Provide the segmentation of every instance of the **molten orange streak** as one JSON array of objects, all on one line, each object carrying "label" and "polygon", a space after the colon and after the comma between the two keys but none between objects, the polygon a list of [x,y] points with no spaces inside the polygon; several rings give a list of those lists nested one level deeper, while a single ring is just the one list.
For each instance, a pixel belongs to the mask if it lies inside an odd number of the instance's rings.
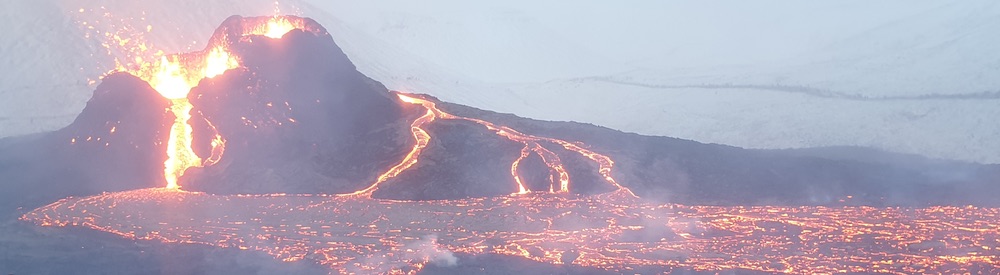
[{"label": "molten orange streak", "polygon": [[[378,185],[406,170],[418,162],[418,158],[423,149],[428,145],[431,137],[426,131],[421,128],[424,124],[434,121],[436,118],[432,102],[425,102],[431,106],[424,115],[415,120],[411,125],[411,131],[416,142],[412,149],[402,161],[378,177],[375,183],[364,189],[351,193],[337,195],[344,196],[371,197],[374,192],[378,189]],[[414,103],[417,101],[410,101],[400,94],[402,100],[409,103]]]},{"label": "molten orange streak", "polygon": [[212,165],[219,162],[225,150],[225,141],[220,134],[215,126],[206,118],[205,121],[215,134],[215,135],[211,142],[211,153],[209,157],[205,159],[203,165],[206,166]]},{"label": "molten orange streak", "polygon": [[555,177],[557,174],[559,183],[559,192],[569,192],[570,177],[562,164],[559,156],[536,142],[544,139],[524,134],[505,126],[499,126],[483,120],[457,116],[445,113],[443,114],[442,119],[458,119],[470,121],[484,126],[498,135],[502,136],[512,141],[520,142],[528,147],[543,159],[543,161],[550,169],[555,174],[550,177],[550,192],[556,192],[555,187],[556,182]]},{"label": "molten orange streak", "polygon": [[164,163],[165,169],[165,176],[168,189],[175,189],[180,188],[176,181],[183,175],[187,168],[201,165],[201,159],[194,152],[192,148],[192,129],[188,121],[191,116],[189,112],[193,107],[186,98],[172,100],[171,110],[176,118],[170,132],[169,140],[167,144],[167,159]]},{"label": "molten orange streak", "polygon": [[419,104],[428,109],[427,113],[413,122],[411,127],[416,143],[408,155],[398,164],[379,176],[376,182],[364,189],[352,193],[342,194],[337,196],[345,196],[370,197],[380,184],[398,175],[418,162],[418,157],[431,138],[429,134],[420,127],[426,124],[432,122],[437,118],[466,120],[480,124],[499,135],[511,140],[525,144],[520,157],[512,163],[511,173],[517,185],[518,195],[530,192],[523,184],[517,170],[520,161],[527,157],[529,150],[540,156],[553,173],[550,177],[550,192],[556,192],[556,177],[558,177],[560,193],[569,193],[570,178],[558,155],[540,145],[538,141],[545,141],[559,144],[568,150],[574,151],[597,162],[600,168],[598,172],[611,184],[620,190],[626,190],[627,194],[634,197],[633,193],[627,188],[618,184],[611,175],[611,169],[613,162],[606,156],[598,154],[562,140],[527,135],[504,126],[499,126],[483,120],[457,116],[445,112],[437,108],[435,103],[431,101],[401,94],[396,94],[401,101],[412,104]]},{"label": "molten orange streak", "polygon": [[514,180],[517,184],[517,194],[526,194],[529,192],[527,188],[524,188],[524,183],[521,182],[521,176],[517,174],[517,165],[521,163],[521,161],[528,157],[532,151],[528,150],[528,146],[524,146],[521,150],[521,156],[517,157],[517,159],[510,166],[510,175],[514,177]]},{"label": "molten orange streak", "polygon": [[603,176],[606,181],[618,189],[627,191],[628,195],[635,196],[635,194],[629,189],[619,184],[612,176],[612,168],[615,162],[608,157],[583,148],[575,144],[562,140],[550,138],[542,138],[542,139],[562,145],[565,149],[576,152],[598,163],[599,167],[598,173]]},{"label": "molten orange streak", "polygon": [[147,80],[157,92],[166,98],[172,100],[170,109],[176,118],[170,130],[169,139],[167,143],[167,159],[164,163],[165,177],[168,189],[175,189],[179,188],[177,181],[188,167],[200,165],[201,159],[192,151],[192,129],[188,121],[191,117],[190,111],[193,107],[186,97],[192,86],[186,71],[176,58],[170,60],[164,56],[159,63],[158,70],[154,71],[151,78]]},{"label": "molten orange streak", "polygon": [[[543,161],[555,174],[550,175],[550,185],[549,192],[555,192],[555,176],[558,175],[560,189],[559,192],[569,192],[569,175],[563,166],[558,155],[540,145],[536,142],[531,141],[530,143],[533,151],[541,157]],[[516,140],[511,137],[522,137],[520,136],[507,136],[508,131],[501,130],[497,133],[512,140]],[[523,141],[527,144],[529,141]]]},{"label": "molten orange streak", "polygon": [[201,60],[184,62],[177,56],[167,57],[163,55],[158,65],[152,69],[141,70],[133,73],[147,80],[156,91],[166,98],[171,100],[172,104],[170,108],[176,119],[170,129],[169,139],[167,143],[167,159],[164,163],[164,174],[168,189],[179,189],[177,182],[189,167],[201,167],[207,164],[213,164],[218,161],[224,148],[224,142],[217,132],[212,142],[212,156],[204,162],[192,149],[192,127],[189,122],[191,116],[190,112],[193,108],[187,96],[191,89],[203,78],[210,78],[221,74],[227,70],[238,67],[238,61],[222,46],[217,46],[201,56]]},{"label": "molten orange streak", "polygon": [[512,163],[511,168],[511,173],[515,181],[518,186],[518,190],[517,194],[526,194],[529,192],[525,187],[517,171],[518,166],[520,162],[524,159],[529,156],[530,152],[529,147],[525,146],[521,151],[520,156]]}]

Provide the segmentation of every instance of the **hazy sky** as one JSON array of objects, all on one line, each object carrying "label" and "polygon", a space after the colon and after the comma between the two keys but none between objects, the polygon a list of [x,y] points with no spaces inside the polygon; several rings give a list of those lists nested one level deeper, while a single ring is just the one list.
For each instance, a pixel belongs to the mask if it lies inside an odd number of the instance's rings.
[{"label": "hazy sky", "polygon": [[[626,131],[758,148],[858,145],[946,158],[1000,163],[992,152],[1000,151],[1000,127],[991,122],[997,115],[1000,86],[1000,35],[1000,8],[995,1],[721,1],[572,1],[381,1],[377,2],[292,0],[278,2],[280,12],[312,17],[324,25],[362,72],[392,88],[432,94],[445,100],[540,119],[583,121]],[[143,37],[158,49],[173,52],[201,49],[217,24],[230,15],[270,15],[275,13],[275,1],[49,1],[2,1],[0,25],[12,26],[0,42],[0,64],[11,69],[0,78],[0,137],[56,129],[70,123],[89,98],[98,77],[114,66],[97,40],[87,38],[80,21],[110,23],[101,14],[153,31]]]}]

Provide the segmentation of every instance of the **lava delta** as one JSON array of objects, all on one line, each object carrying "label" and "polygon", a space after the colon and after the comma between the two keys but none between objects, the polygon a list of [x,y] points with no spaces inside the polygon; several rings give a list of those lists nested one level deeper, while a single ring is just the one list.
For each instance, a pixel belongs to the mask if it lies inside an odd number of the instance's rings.
[{"label": "lava delta", "polygon": [[[910,205],[899,206],[819,205],[830,201],[813,195],[813,203],[782,205],[736,205],[757,193],[755,182],[785,183],[811,182],[758,196],[784,196],[800,201],[808,191],[851,199],[847,179],[865,184],[916,169],[910,166],[861,167],[858,163],[836,160],[751,153],[750,161],[734,163],[744,151],[687,142],[670,143],[682,157],[705,151],[708,156],[665,162],[659,151],[614,146],[615,141],[646,139],[621,133],[603,135],[607,129],[542,127],[534,122],[442,102],[430,96],[391,91],[359,72],[324,28],[311,19],[292,16],[247,17],[233,16],[223,22],[202,51],[144,58],[105,77],[74,124],[43,137],[49,151],[25,158],[34,161],[51,161],[67,170],[49,177],[86,178],[60,195],[74,195],[25,213],[20,219],[43,226],[76,226],[107,232],[131,239],[262,251],[281,261],[310,261],[340,273],[415,273],[430,265],[456,264],[452,253],[508,255],[556,265],[577,265],[620,273],[668,272],[673,270],[758,272],[799,274],[870,273],[904,274],[929,273],[1000,272],[1000,210],[991,207]],[[974,167],[962,190],[942,193],[939,199],[956,198],[996,178],[996,167]],[[862,195],[891,204],[896,191],[867,187]],[[825,173],[807,176],[780,176],[803,165],[820,165]],[[937,190],[938,177],[913,176],[918,187],[904,191]],[[601,135],[595,145],[581,142],[572,134]],[[745,188],[717,183],[730,177],[747,181]],[[749,169],[764,162],[783,165],[773,169]],[[718,162],[722,168],[681,169],[687,165],[711,167]]]}]

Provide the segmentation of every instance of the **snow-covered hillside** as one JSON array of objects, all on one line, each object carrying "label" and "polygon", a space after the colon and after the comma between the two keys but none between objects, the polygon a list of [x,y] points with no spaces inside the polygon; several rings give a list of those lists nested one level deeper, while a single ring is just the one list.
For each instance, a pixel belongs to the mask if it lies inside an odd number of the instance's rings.
[{"label": "snow-covered hillside", "polygon": [[[539,119],[580,121],[643,134],[663,135],[756,148],[780,148],[841,145],[859,145],[944,158],[1000,163],[1000,126],[992,120],[1000,114],[1000,45],[1000,5],[990,0],[921,1],[710,1],[634,1],[627,4],[604,1],[506,1],[487,3],[472,1],[282,1],[277,8],[283,12],[312,17],[325,26],[362,72],[394,89],[431,94],[445,100]],[[275,2],[262,0],[240,1],[6,1],[2,2],[0,23],[8,33],[0,39],[0,99],[0,137],[55,129],[69,123],[89,98],[93,85],[87,83],[112,67],[110,59],[76,22],[101,19],[103,5],[113,17],[142,17],[153,29],[146,39],[168,53],[202,47],[218,23],[231,14],[258,15],[275,13]]]}]

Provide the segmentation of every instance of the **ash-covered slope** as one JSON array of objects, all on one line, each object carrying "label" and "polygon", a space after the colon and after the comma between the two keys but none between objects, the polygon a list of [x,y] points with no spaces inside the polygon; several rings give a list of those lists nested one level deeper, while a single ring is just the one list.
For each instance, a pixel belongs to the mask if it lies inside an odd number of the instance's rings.
[{"label": "ash-covered slope", "polygon": [[0,140],[0,185],[4,190],[0,205],[5,216],[12,207],[20,206],[31,207],[70,195],[96,194],[101,192],[160,186],[164,184],[162,163],[166,158],[163,142],[174,116],[168,110],[169,102],[160,96],[145,82],[129,74],[117,73],[106,77],[104,82],[98,86],[87,106],[71,125],[59,130],[46,133]]}]

